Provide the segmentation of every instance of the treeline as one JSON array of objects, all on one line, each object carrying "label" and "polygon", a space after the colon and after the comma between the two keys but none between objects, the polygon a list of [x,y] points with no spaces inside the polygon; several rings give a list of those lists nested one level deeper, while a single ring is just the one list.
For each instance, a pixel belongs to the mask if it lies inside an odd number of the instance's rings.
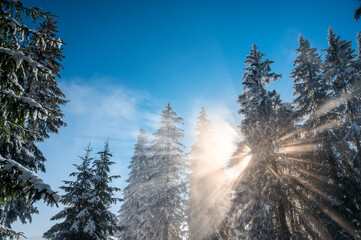
[{"label": "treeline", "polygon": [[[360,89],[361,85],[361,36],[357,35],[358,49],[354,50],[350,41],[343,40],[330,29],[327,37],[329,45],[323,57],[304,36],[299,36],[299,46],[296,50],[297,55],[291,75],[294,80],[295,98],[292,103],[283,102],[276,91],[267,91],[265,87],[282,76],[271,71],[271,62],[254,44],[246,59],[242,83],[244,88],[238,99],[242,120],[240,126],[240,133],[243,140],[238,143],[238,148],[229,162],[228,168],[241,169],[237,178],[231,184],[232,204],[228,210],[217,201],[211,202],[218,184],[212,178],[220,179],[211,170],[206,176],[203,171],[209,167],[206,163],[213,146],[209,141],[212,137],[211,124],[202,108],[197,126],[198,140],[194,145],[188,158],[182,155],[180,141],[183,135],[170,116],[174,115],[169,104],[162,114],[162,127],[154,135],[155,139],[148,147],[144,130],[141,130],[130,167],[131,171],[124,194],[124,201],[119,216],[122,228],[118,239],[323,239],[360,239],[361,223],[361,151],[360,147],[361,127]],[[248,165],[243,170],[240,166],[250,157]],[[222,220],[218,221],[222,211],[227,211]],[[189,184],[188,193],[183,192]],[[188,177],[183,177],[186,172]]]}]

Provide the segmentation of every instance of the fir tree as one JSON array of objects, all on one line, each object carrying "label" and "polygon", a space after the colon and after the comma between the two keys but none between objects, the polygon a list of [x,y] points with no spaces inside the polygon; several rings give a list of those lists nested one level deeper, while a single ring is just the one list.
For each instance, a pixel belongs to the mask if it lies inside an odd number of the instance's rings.
[{"label": "fir tree", "polygon": [[[212,161],[216,160],[212,154],[213,146],[214,148],[211,121],[207,119],[207,115],[206,111],[203,107],[198,117],[198,121],[196,125],[197,137],[196,143],[192,146],[190,154],[190,166],[189,168],[191,172],[188,176],[189,184],[189,202],[188,219],[189,235],[190,239],[209,239],[213,234],[220,221],[219,213],[215,210],[221,209],[221,206],[214,206],[214,198],[217,190],[218,180],[214,175],[219,171],[218,166]],[[211,167],[213,164],[214,168]]]},{"label": "fir tree", "polygon": [[[61,49],[62,40],[54,38],[57,31],[54,18],[50,13],[46,13],[35,7],[29,9],[24,7],[20,1],[2,1],[0,13],[4,25],[1,29],[3,38],[0,43],[1,65],[0,71],[1,82],[0,89],[1,93],[0,97],[2,118],[0,124],[2,130],[0,145],[0,153],[5,157],[13,159],[32,170],[37,171],[45,171],[44,163],[45,159],[35,143],[49,137],[48,133],[57,133],[59,128],[66,125],[62,120],[63,115],[59,106],[65,103],[64,95],[58,87],[56,80],[62,67],[58,62],[62,60]],[[28,20],[32,20],[37,23],[43,20],[38,29],[29,29],[23,22],[22,13]]]},{"label": "fir tree", "polygon": [[[325,78],[322,77],[321,72],[321,66],[322,62],[321,57],[317,52],[317,48],[311,48],[311,43],[300,34],[299,41],[299,46],[297,50],[296,48],[296,53],[299,54],[294,62],[295,67],[291,73],[291,77],[294,79],[295,85],[294,84],[295,91],[294,95],[296,96],[294,103],[297,107],[298,115],[300,118],[309,117],[318,109],[319,109],[325,99],[327,92],[329,88]],[[316,126],[311,119],[306,119],[306,123],[312,127]]]},{"label": "fir tree", "polygon": [[90,193],[90,198],[91,206],[87,220],[87,224],[84,230],[91,236],[95,239],[107,239],[114,234],[119,230],[118,225],[117,217],[112,213],[109,210],[112,204],[114,204],[122,199],[114,197],[114,193],[121,190],[119,188],[110,186],[110,183],[115,179],[121,177],[117,175],[110,175],[110,166],[115,163],[109,159],[114,156],[110,153],[109,143],[110,142],[106,141],[103,151],[98,152],[99,158],[94,161],[92,167],[93,176],[91,180],[93,187]]},{"label": "fir tree", "polygon": [[[350,42],[340,40],[330,28],[329,35],[329,47],[326,51],[325,62],[320,64],[319,55],[315,53],[316,49],[311,49],[308,41],[301,37],[299,41],[300,46],[296,51],[299,55],[294,63],[296,67],[292,72],[292,76],[295,80],[295,93],[297,97],[294,102],[299,116],[296,121],[298,123],[302,115],[305,120],[296,132],[295,137],[288,142],[288,146],[312,146],[310,151],[297,154],[287,154],[287,161],[292,163],[288,174],[291,183],[288,196],[291,196],[290,219],[293,235],[302,238],[309,236],[313,238],[330,238],[351,239],[357,236],[356,230],[359,220],[357,205],[357,195],[359,183],[357,170],[349,165],[352,161],[344,161],[348,159],[353,159],[349,146],[344,139],[348,123],[347,118],[347,101],[352,96],[343,89],[353,89],[354,74],[355,70]],[[358,99],[353,97],[356,104]]]},{"label": "fir tree", "polygon": [[[310,48],[311,44],[304,37],[300,36],[299,41],[299,47],[295,52],[299,54],[294,62],[295,67],[290,75],[294,80],[295,96],[297,96],[294,102],[298,115],[294,123],[299,124],[300,120],[304,120],[303,124],[298,127],[297,134],[286,141],[286,144],[292,142],[301,146],[308,145],[312,146],[311,151],[300,154],[293,154],[288,153],[288,160],[293,158],[290,179],[293,183],[289,193],[292,197],[292,206],[291,210],[292,228],[293,234],[301,238],[308,236],[326,238],[330,237],[329,233],[322,226],[314,213],[321,210],[319,206],[322,201],[322,197],[314,192],[310,186],[323,191],[328,188],[327,179],[327,174],[329,174],[329,168],[320,167],[329,164],[324,161],[325,157],[319,137],[320,131],[324,125],[330,123],[329,115],[321,114],[322,108],[329,99],[329,94],[331,86],[322,73],[323,67],[321,59],[316,48]],[[315,222],[320,225],[314,228]],[[318,178],[314,176],[323,176]],[[296,210],[297,206],[301,206]]]},{"label": "fir tree", "polygon": [[138,140],[135,146],[134,154],[130,163],[129,169],[131,169],[129,177],[126,181],[128,184],[124,191],[123,203],[119,212],[120,225],[122,229],[119,235],[119,239],[140,239],[140,237],[145,230],[143,230],[145,226],[140,226],[143,217],[142,215],[143,213],[142,208],[147,204],[144,202],[144,198],[148,191],[147,186],[148,161],[147,150],[147,136],[145,130],[141,128],[138,136]]},{"label": "fir tree", "polygon": [[120,189],[109,186],[112,180],[120,176],[109,176],[110,169],[109,166],[115,163],[109,160],[113,156],[110,152],[108,141],[107,140],[103,151],[97,153],[101,158],[93,160],[90,156],[92,149],[87,147],[85,156],[80,158],[83,160],[82,165],[75,165],[78,171],[70,174],[71,177],[76,177],[76,181],[63,181],[67,186],[60,187],[67,193],[62,197],[61,202],[65,205],[65,209],[54,216],[51,220],[65,219],[62,223],[55,224],[51,229],[44,233],[44,238],[51,239],[71,240],[76,239],[103,240],[107,239],[114,234],[117,229],[117,220],[114,214],[109,211],[110,206],[120,199],[113,197],[114,191],[119,191]]},{"label": "fir tree", "polygon": [[344,123],[341,132],[341,136],[342,140],[347,142],[355,148],[354,156],[351,157],[353,165],[361,162],[361,147],[360,143],[361,135],[360,129],[361,123],[359,118],[361,109],[360,94],[360,79],[359,75],[360,71],[359,61],[357,61],[353,51],[351,41],[340,40],[340,36],[337,36],[330,27],[328,37],[329,47],[323,51],[326,51],[323,75],[329,82],[332,87],[330,92],[331,98],[334,102],[335,109],[329,109],[336,112],[336,114],[332,116],[332,120],[339,120]]},{"label": "fir tree", "polygon": [[350,42],[343,40],[333,32],[330,27],[328,35],[329,48],[325,49],[325,60],[323,64],[323,75],[331,86],[329,93],[328,106],[328,111],[323,114],[329,122],[335,122],[339,123],[336,127],[327,129],[318,133],[318,138],[320,145],[320,156],[319,161],[323,166],[321,174],[328,178],[334,184],[323,189],[328,195],[328,199],[322,198],[323,210],[318,216],[330,234],[336,238],[351,239],[359,237],[361,217],[359,211],[360,200],[356,193],[360,191],[359,187],[361,179],[357,167],[360,157],[360,146],[359,123],[356,121],[360,111],[360,102],[358,92],[359,86],[357,74],[358,70],[355,67],[355,56]]},{"label": "fir tree", "polygon": [[182,118],[178,117],[171,107],[169,103],[161,113],[161,127],[153,134],[155,138],[152,142],[149,150],[151,155],[149,161],[149,174],[147,186],[150,190],[148,194],[145,198],[146,205],[144,209],[144,219],[142,219],[141,225],[151,226],[149,228],[140,239],[156,239],[163,240],[170,239],[174,240],[178,239],[182,239],[184,226],[186,222],[185,213],[185,199],[184,201],[185,187],[183,175],[185,167],[182,147],[184,146],[179,142],[183,137],[183,131],[177,125],[182,122]]},{"label": "fir tree", "polygon": [[229,224],[236,230],[237,238],[252,239],[290,239],[290,233],[286,218],[287,204],[286,191],[285,186],[281,184],[282,172],[276,150],[277,145],[276,142],[280,135],[279,130],[283,128],[280,124],[280,117],[287,121],[284,117],[290,114],[290,109],[286,104],[282,104],[278,94],[274,91],[268,91],[264,89],[270,82],[280,77],[279,74],[271,73],[270,65],[272,62],[268,60],[263,61],[262,58],[266,55],[259,51],[256,45],[252,45],[252,49],[245,62],[246,66],[243,78],[244,89],[238,100],[241,107],[239,112],[244,117],[240,127],[245,144],[251,149],[252,158],[234,188],[235,193],[231,213],[234,213],[229,218]]},{"label": "fir tree", "polygon": [[68,176],[77,178],[73,181],[64,181],[65,185],[60,188],[66,192],[62,197],[60,202],[65,205],[65,209],[56,214],[51,220],[58,220],[63,219],[63,222],[55,224],[42,236],[47,239],[60,240],[85,239],[96,239],[87,230],[89,229],[88,222],[89,215],[93,206],[91,200],[90,192],[92,188],[92,181],[93,174],[91,171],[90,165],[93,159],[90,155],[92,151],[89,145],[85,150],[86,152],[84,156],[80,157],[82,161],[81,165],[74,164],[77,170]]},{"label": "fir tree", "polygon": [[[59,74],[61,66],[59,62],[63,57],[61,53],[61,40],[55,37],[57,31],[54,20],[54,16],[36,7],[28,8],[23,6],[20,1],[9,1],[5,0],[0,2],[0,36],[0,114],[0,155],[11,161],[12,160],[33,171],[45,171],[44,163],[45,158],[35,143],[49,137],[48,133],[58,133],[58,128],[66,125],[62,120],[63,115],[59,106],[66,102],[64,95],[57,86],[56,78]],[[8,227],[18,218],[24,223],[31,218],[31,214],[38,212],[33,205],[25,204],[25,198],[8,198],[0,209],[0,221]],[[26,26],[24,22],[30,22],[37,27],[33,30]],[[5,170],[4,164],[0,164],[0,171]]]}]

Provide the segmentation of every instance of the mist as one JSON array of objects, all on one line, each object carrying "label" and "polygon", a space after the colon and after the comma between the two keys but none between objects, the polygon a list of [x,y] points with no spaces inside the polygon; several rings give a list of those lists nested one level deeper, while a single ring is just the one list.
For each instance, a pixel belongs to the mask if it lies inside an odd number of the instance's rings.
[{"label": "mist", "polygon": [[218,229],[229,211],[231,205],[232,189],[233,184],[246,166],[250,158],[250,155],[245,155],[243,160],[236,166],[231,168],[227,166],[237,148],[236,142],[240,139],[236,128],[232,125],[233,119],[224,114],[219,114],[229,111],[225,108],[219,108],[215,109],[206,109],[209,116],[210,123],[210,135],[204,136],[194,134],[194,138],[199,140],[194,144],[190,153],[190,163],[192,171],[189,178],[190,190],[190,217],[191,215],[190,223],[191,227],[198,226],[193,232],[193,239],[202,239],[208,237]]}]

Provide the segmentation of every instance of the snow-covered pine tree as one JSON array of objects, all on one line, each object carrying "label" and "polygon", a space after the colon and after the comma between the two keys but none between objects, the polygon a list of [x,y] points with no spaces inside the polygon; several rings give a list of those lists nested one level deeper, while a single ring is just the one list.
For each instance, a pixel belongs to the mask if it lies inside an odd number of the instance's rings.
[{"label": "snow-covered pine tree", "polygon": [[150,190],[145,198],[146,204],[141,225],[145,225],[150,227],[139,239],[179,240],[182,239],[185,223],[186,225],[185,207],[186,207],[184,198],[186,187],[184,181],[185,162],[182,149],[184,146],[179,142],[183,137],[183,130],[177,126],[182,123],[182,118],[175,113],[169,103],[161,113],[161,127],[153,134],[155,138],[152,142],[149,150],[151,155],[149,159],[149,175],[147,185]]},{"label": "snow-covered pine tree", "polygon": [[324,175],[328,177],[331,182],[338,187],[332,186],[323,190],[329,195],[323,204],[326,206],[319,216],[330,234],[336,238],[345,239],[351,239],[360,237],[361,227],[361,217],[359,213],[360,199],[357,193],[360,192],[360,184],[361,180],[359,170],[354,167],[358,165],[360,157],[360,124],[358,120],[360,109],[360,101],[359,94],[360,86],[357,65],[355,61],[355,57],[351,42],[343,40],[333,32],[330,27],[328,34],[328,40],[329,46],[325,51],[325,60],[323,64],[323,76],[331,86],[329,93],[328,107],[327,111],[322,114],[327,117],[328,122],[340,124],[335,128],[330,128],[320,132],[318,138],[322,148],[322,159],[320,160],[323,165]]},{"label": "snow-covered pine tree", "polygon": [[45,232],[43,237],[47,239],[58,240],[88,239],[97,239],[89,233],[88,221],[90,212],[93,207],[91,200],[90,192],[93,186],[92,181],[93,174],[91,170],[90,165],[93,159],[90,155],[92,151],[89,144],[85,150],[86,152],[84,156],[80,157],[82,161],[81,165],[74,164],[77,170],[69,175],[71,177],[75,177],[75,180],[70,180],[64,181],[65,185],[60,188],[66,192],[61,198],[61,203],[65,205],[65,208],[53,217],[50,220],[59,220],[63,219],[63,221],[54,225],[46,232]]},{"label": "snow-covered pine tree", "polygon": [[350,156],[351,164],[361,166],[361,145],[360,141],[361,137],[361,118],[361,104],[360,93],[361,89],[360,85],[361,81],[360,72],[361,67],[359,58],[354,53],[351,41],[340,40],[340,36],[337,36],[330,27],[328,37],[329,43],[329,47],[325,49],[326,53],[324,67],[324,76],[330,83],[332,87],[331,92],[331,96],[336,99],[335,104],[338,115],[337,119],[339,119],[343,122],[343,126],[341,132],[342,141],[346,141],[349,145],[353,146],[352,156]]},{"label": "snow-covered pine tree", "polygon": [[282,103],[278,94],[274,91],[268,91],[264,89],[270,82],[282,76],[271,72],[270,66],[271,61],[261,59],[266,55],[259,51],[255,43],[247,56],[245,72],[243,78],[244,91],[240,94],[238,101],[241,107],[239,112],[243,117],[240,128],[245,143],[251,150],[252,157],[246,168],[241,175],[239,181],[234,187],[234,193],[233,206],[227,223],[233,227],[237,235],[236,239],[290,239],[290,233],[286,218],[287,202],[284,186],[282,184],[282,170],[279,166],[276,141],[280,135],[279,131],[280,117],[285,118],[281,120],[288,122],[286,117],[290,109],[286,105]]},{"label": "snow-covered pine tree", "polygon": [[[192,147],[190,153],[190,159],[189,170],[192,172],[188,175],[189,187],[189,201],[188,218],[189,238],[194,240],[209,239],[214,233],[215,229],[220,222],[219,215],[216,211],[216,209],[221,209],[221,206],[214,206],[214,201],[212,201],[216,190],[219,179],[211,175],[216,174],[218,165],[211,161],[216,160],[212,154],[213,140],[212,123],[207,117],[206,109],[202,108],[200,112],[196,126],[197,136],[197,141]],[[212,170],[212,164],[214,167]]]},{"label": "snow-covered pine tree", "polygon": [[118,201],[121,201],[121,199],[114,197],[114,193],[121,190],[119,188],[110,186],[110,183],[115,179],[121,177],[117,175],[110,175],[110,166],[116,162],[111,161],[112,154],[111,154],[108,141],[106,140],[103,151],[98,152],[99,158],[93,161],[92,170],[93,175],[91,180],[93,188],[91,189],[90,194],[91,199],[89,201],[92,207],[88,209],[87,223],[84,229],[91,237],[90,239],[105,240],[114,235],[119,230],[118,221],[116,215],[110,212],[110,207]]},{"label": "snow-covered pine tree", "polygon": [[91,151],[90,146],[86,149],[86,153],[82,158],[82,165],[75,165],[78,171],[69,175],[77,179],[73,181],[63,181],[67,186],[60,187],[67,193],[62,196],[61,202],[65,205],[65,209],[54,216],[51,220],[55,220],[64,219],[64,222],[56,224],[44,234],[44,238],[49,239],[69,240],[78,239],[101,240],[109,239],[115,232],[118,229],[116,216],[109,211],[110,206],[120,200],[114,197],[114,191],[119,191],[120,189],[109,186],[112,180],[120,176],[109,176],[110,169],[109,166],[115,163],[109,160],[113,156],[110,152],[108,141],[107,140],[103,151],[97,153],[101,158],[94,160],[90,156]]},{"label": "snow-covered pine tree", "polygon": [[[66,125],[62,120],[63,115],[59,106],[65,103],[64,95],[58,87],[56,80],[62,67],[59,63],[63,58],[61,54],[61,40],[55,37],[57,31],[53,17],[50,13],[46,13],[35,7],[31,8],[24,7],[20,1],[1,1],[0,17],[3,24],[1,29],[0,54],[2,56],[0,62],[1,92],[0,96],[2,117],[0,123],[2,131],[0,145],[1,154],[5,157],[12,158],[27,167],[35,171],[40,170],[45,171],[44,163],[45,159],[35,143],[49,137],[48,133],[57,133],[60,126]],[[24,15],[28,21],[33,21],[41,25],[38,29],[29,29],[23,22]]]},{"label": "snow-covered pine tree", "polygon": [[126,182],[129,184],[124,188],[124,192],[123,203],[119,212],[119,219],[121,230],[118,237],[123,240],[127,240],[140,239],[140,237],[145,230],[144,229],[145,226],[140,226],[143,217],[142,215],[143,213],[142,208],[147,204],[143,201],[145,196],[149,190],[146,184],[149,176],[147,175],[149,166],[148,163],[147,148],[148,138],[144,129],[142,127],[139,132],[137,143],[136,142],[135,147],[134,154],[131,160],[129,168],[130,170],[129,177]]},{"label": "snow-covered pine tree", "polygon": [[317,48],[311,48],[311,43],[300,34],[298,41],[300,46],[295,50],[298,55],[294,63],[295,68],[291,71],[291,76],[294,80],[294,87],[295,91],[294,96],[296,96],[294,103],[297,107],[296,110],[298,113],[299,119],[305,119],[308,126],[312,128],[315,127],[315,123],[310,118],[315,111],[321,107],[329,89],[329,86],[321,74],[321,66],[322,62],[321,57],[317,52]]},{"label": "snow-covered pine tree", "polygon": [[316,48],[311,48],[310,42],[301,35],[299,38],[299,46],[295,53],[299,54],[294,62],[295,67],[291,73],[291,76],[294,80],[295,97],[294,104],[296,107],[297,117],[295,120],[295,124],[303,123],[298,128],[298,134],[284,142],[292,145],[293,140],[293,145],[306,146],[313,146],[312,150],[304,152],[301,154],[288,154],[288,161],[292,163],[292,172],[290,172],[291,179],[293,183],[289,193],[292,197],[293,208],[291,208],[292,214],[292,233],[297,236],[303,238],[310,236],[314,238],[328,238],[331,236],[319,222],[315,213],[323,210],[319,208],[324,202],[323,197],[318,195],[314,189],[324,191],[329,187],[327,174],[330,174],[329,169],[324,167],[328,163],[324,160],[326,157],[320,139],[320,133],[323,134],[319,129],[328,124],[330,119],[329,115],[320,113],[322,108],[329,99],[330,84],[322,74],[322,60]]},{"label": "snow-covered pine tree", "polygon": [[[63,115],[58,105],[65,104],[63,92],[57,87],[55,76],[59,76],[59,71],[61,66],[58,62],[63,58],[61,54],[61,39],[55,38],[56,30],[52,14],[35,7],[29,8],[24,7],[20,1],[9,1],[5,0],[0,2],[0,20],[1,24],[0,31],[0,106],[0,156],[13,160],[34,171],[40,170],[45,171],[44,163],[45,158],[35,143],[49,137],[48,133],[56,133],[59,127],[66,125],[61,119]],[[19,218],[24,223],[31,218],[31,214],[36,213],[37,209],[31,205],[25,205],[22,199],[8,199],[4,205],[0,207],[0,221],[10,228],[12,222]],[[30,22],[38,28],[34,29],[28,28],[24,22]],[[0,171],[4,170],[4,165],[0,165]]]},{"label": "snow-covered pine tree", "polygon": [[[316,48],[310,48],[310,44],[301,36],[299,40],[300,46],[296,51],[299,55],[294,63],[295,67],[291,74],[295,81],[296,98],[294,102],[298,113],[297,121],[304,120],[301,127],[297,130],[298,134],[293,144],[297,143],[300,147],[310,145],[314,146],[311,151],[300,154],[288,155],[287,161],[292,162],[292,171],[289,176],[293,183],[289,195],[292,196],[293,209],[297,210],[291,214],[292,231],[302,238],[309,236],[313,238],[329,238],[334,237],[342,239],[350,239],[356,236],[355,230],[359,220],[358,216],[353,215],[357,210],[357,194],[360,185],[355,168],[348,164],[352,162],[351,150],[349,144],[345,144],[346,129],[348,124],[345,106],[350,97],[354,98],[356,104],[358,100],[353,96],[341,91],[348,85],[353,88],[351,84],[355,76],[355,69],[352,55],[351,44],[341,40],[330,29],[329,34],[329,42],[330,46],[326,51],[325,62],[321,63],[320,57],[316,52]],[[346,78],[347,73],[351,74]]]}]

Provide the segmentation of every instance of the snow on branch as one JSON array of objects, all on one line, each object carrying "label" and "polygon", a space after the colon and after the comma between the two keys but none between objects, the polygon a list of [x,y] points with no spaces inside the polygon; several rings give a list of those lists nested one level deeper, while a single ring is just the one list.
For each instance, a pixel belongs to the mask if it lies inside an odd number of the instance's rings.
[{"label": "snow on branch", "polygon": [[50,186],[44,182],[42,178],[37,175],[20,164],[10,159],[4,158],[0,155],[0,176],[4,181],[0,183],[1,187],[0,198],[1,202],[3,203],[7,201],[9,196],[13,198],[22,197],[26,197],[30,204],[38,200],[42,199],[49,204],[53,205],[59,203],[60,197],[56,192],[52,190]]},{"label": "snow on branch", "polygon": [[19,96],[16,94],[11,90],[0,90],[0,93],[3,94],[8,97],[17,99],[18,100],[28,105],[29,105],[30,108],[34,108],[42,112],[46,115],[48,114],[47,110],[43,108],[41,104],[38,103],[33,99],[29,97],[23,96]]},{"label": "snow on branch", "polygon": [[26,238],[25,237],[22,232],[19,233],[7,227],[4,227],[6,226],[0,224],[0,234],[1,232],[2,236],[4,236],[9,237],[6,239],[20,239],[20,237]]},{"label": "snow on branch", "polygon": [[33,71],[36,73],[37,73],[37,69],[39,69],[48,74],[52,74],[51,70],[45,67],[41,64],[33,60],[30,56],[26,56],[22,51],[12,50],[8,48],[0,47],[0,53],[3,53],[12,56],[14,60],[16,63],[16,67],[19,68],[23,60],[24,61],[28,62],[28,63],[31,68],[32,66]]}]

